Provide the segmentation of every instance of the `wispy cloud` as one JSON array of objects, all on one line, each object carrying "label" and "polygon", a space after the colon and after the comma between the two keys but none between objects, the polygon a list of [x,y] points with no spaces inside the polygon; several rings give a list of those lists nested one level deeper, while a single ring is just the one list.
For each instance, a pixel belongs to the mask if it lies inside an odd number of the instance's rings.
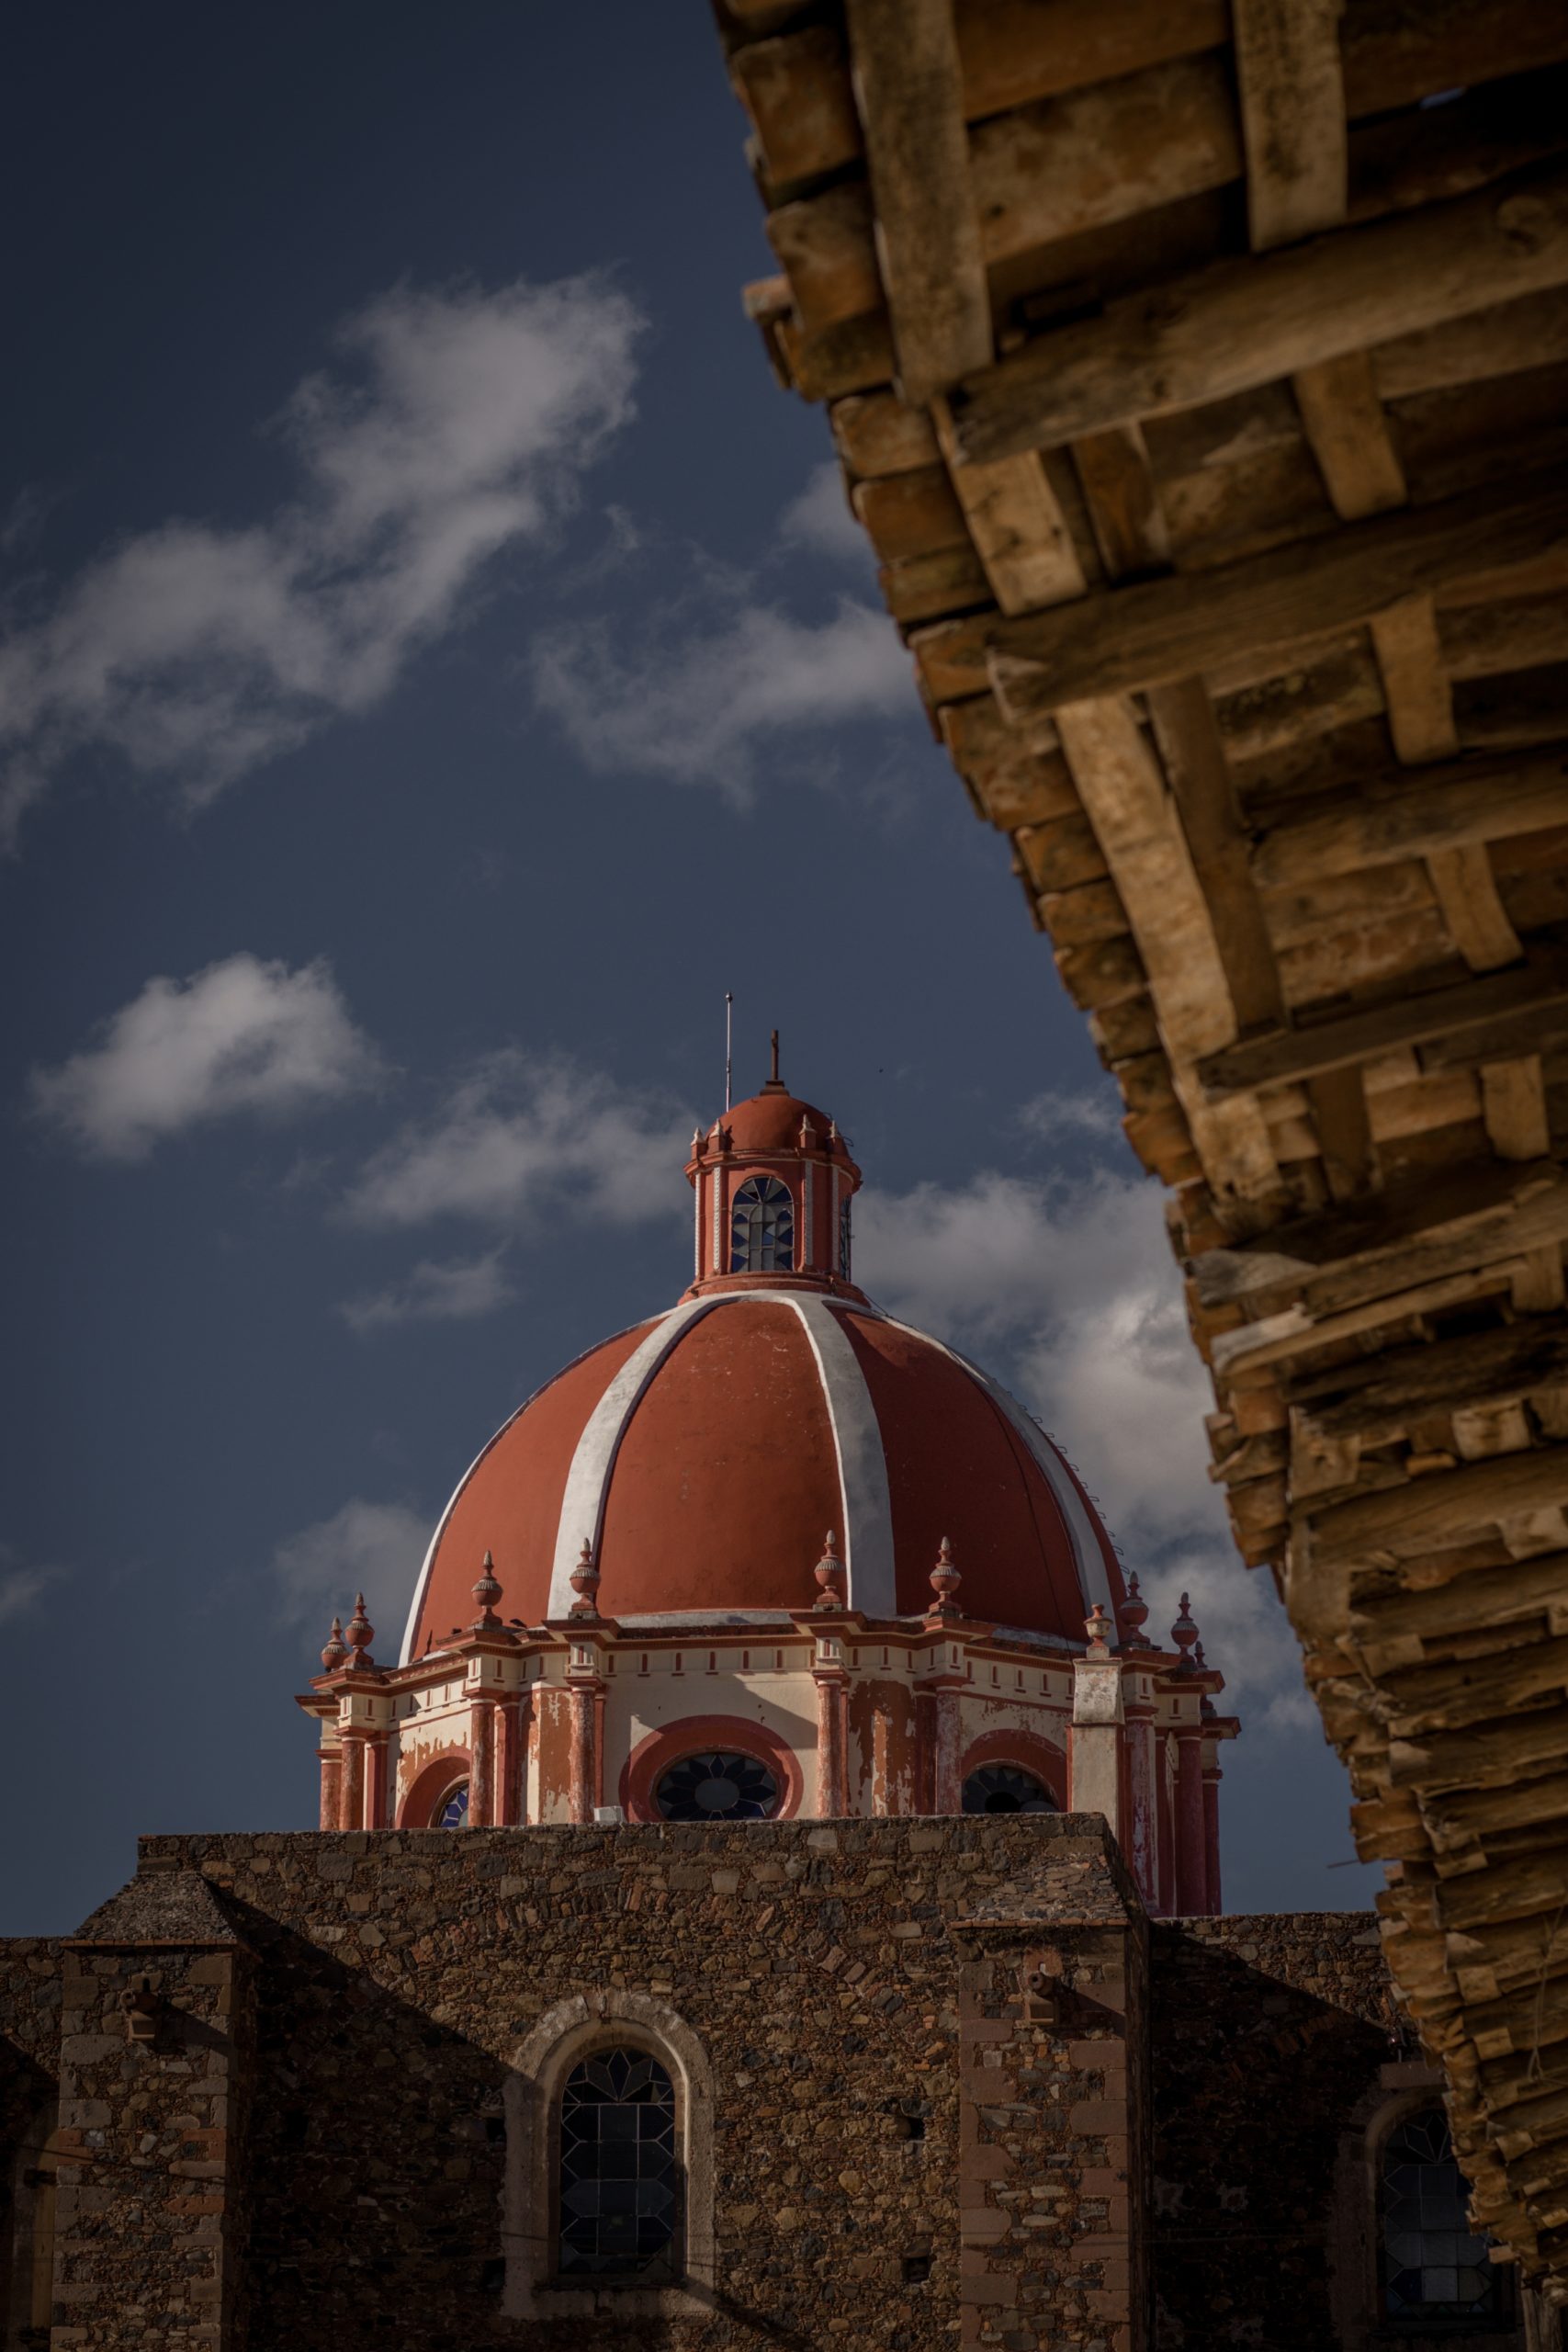
[{"label": "wispy cloud", "polygon": [[516,1296],[515,1286],[505,1269],[500,1248],[473,1258],[418,1262],[406,1276],[392,1284],[343,1302],[338,1311],[354,1330],[361,1334],[414,1322],[468,1320],[483,1317]]},{"label": "wispy cloud", "polygon": [[1099,1139],[1120,1136],[1122,1129],[1122,1102],[1113,1082],[1108,1080],[1103,1087],[1091,1091],[1043,1091],[1023,1105],[1019,1114],[1020,1125],[1043,1142],[1055,1143],[1066,1135]]},{"label": "wispy cloud", "polygon": [[296,390],[278,425],[304,476],[299,499],[246,527],[175,518],[106,551],[0,650],[0,744],[6,756],[0,829],[7,831],[72,752],[97,744],[174,783],[188,805],[202,804],[240,775],[302,741],[335,715],[365,711],[389,690],[414,651],[462,618],[481,573],[504,548],[548,537],[574,500],[581,476],[631,414],[640,313],[626,295],[600,277],[587,277],[547,286],[397,288],[371,302],[339,329],[337,370],[310,376]]},{"label": "wispy cloud", "polygon": [[371,1653],[382,1661],[397,1657],[411,1597],[435,1519],[400,1501],[373,1502],[355,1497],[327,1517],[298,1530],[278,1544],[271,1562],[283,1621],[301,1627],[311,1646],[320,1646],[334,1614],[347,1616],[356,1593],[363,1590],[376,1634]]},{"label": "wispy cloud", "polygon": [[849,597],[840,598],[829,619],[811,623],[715,583],[652,623],[639,639],[627,643],[601,620],[548,632],[535,643],[530,662],[536,696],[590,768],[656,775],[679,782],[714,785],[744,797],[754,785],[760,753],[784,741],[807,740],[848,721],[904,714],[910,699],[908,659],[886,616]]},{"label": "wispy cloud", "polygon": [[577,1217],[627,1225],[689,1213],[689,1193],[682,1175],[694,1123],[690,1113],[661,1095],[619,1088],[600,1073],[510,1050],[492,1055],[458,1082],[428,1118],[411,1123],[370,1159],[351,1188],[344,1206],[355,1221],[378,1227],[411,1227],[446,1216],[509,1227],[525,1223],[547,1205]]},{"label": "wispy cloud", "polygon": [[197,1124],[237,1114],[278,1117],[374,1082],[382,1066],[371,1043],[355,1023],[326,964],[319,961],[297,969],[243,952],[181,979],[159,976],[101,1025],[95,1041],[55,1068],[34,1070],[28,1085],[33,1113],[87,1155],[127,1160],[141,1159],[160,1141]]},{"label": "wispy cloud", "polygon": [[780,539],[785,544],[871,570],[874,561],[866,534],[850,509],[841,468],[831,459],[814,469],[804,489],[781,511],[778,526]]},{"label": "wispy cloud", "polygon": [[65,1570],[58,1565],[38,1565],[24,1562],[10,1545],[0,1544],[0,1624],[28,1612],[51,1586],[64,1577]]},{"label": "wispy cloud", "polygon": [[[1183,1589],[1190,1590],[1211,1658],[1227,1676],[1231,1699],[1248,1707],[1253,1725],[1310,1721],[1295,1644],[1269,1580],[1244,1569],[1232,1545],[1223,1503],[1208,1478],[1203,1418],[1213,1407],[1207,1375],[1190,1340],[1177,1269],[1167,1239],[1158,1186],[1101,1165],[1077,1179],[1034,1182],[990,1171],[953,1188],[928,1183],[900,1196],[868,1190],[857,1204],[856,1277],[886,1307],[972,1353],[1010,1385],[1072,1458],[1142,1579],[1155,1609],[1150,1632],[1164,1635]],[[1056,1098],[1051,1117],[1093,1135],[1097,1098]]]}]

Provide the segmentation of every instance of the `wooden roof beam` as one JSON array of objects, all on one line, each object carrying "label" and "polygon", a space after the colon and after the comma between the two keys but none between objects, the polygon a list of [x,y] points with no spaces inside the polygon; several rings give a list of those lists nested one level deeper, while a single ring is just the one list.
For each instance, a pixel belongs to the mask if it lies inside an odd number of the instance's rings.
[{"label": "wooden roof beam", "polygon": [[1427,330],[1472,311],[1568,281],[1568,168],[1555,163],[1520,173],[1464,197],[1336,231],[1277,251],[1215,264],[1182,278],[1112,301],[1100,315],[1051,331],[953,391],[953,427],[964,458],[987,460],[1230,396],[1377,344]]},{"label": "wooden roof beam", "polygon": [[1198,595],[1191,576],[1177,575],[1100,592],[1038,615],[1006,620],[983,617],[931,628],[915,649],[934,699],[941,699],[953,662],[983,654],[1010,718],[1032,720],[1066,702],[1140,690],[1212,669],[1269,646],[1281,647],[1365,621],[1410,595],[1424,594],[1469,576],[1524,564],[1558,548],[1568,537],[1568,482],[1556,469],[1427,506],[1376,515],[1326,536],[1299,540],[1207,571]]},{"label": "wooden roof beam", "polygon": [[976,208],[970,184],[958,54],[950,0],[847,0],[852,82],[864,134],[875,219],[877,259],[892,320],[900,389],[911,404],[922,405],[965,373],[985,367],[992,356],[990,311]]}]

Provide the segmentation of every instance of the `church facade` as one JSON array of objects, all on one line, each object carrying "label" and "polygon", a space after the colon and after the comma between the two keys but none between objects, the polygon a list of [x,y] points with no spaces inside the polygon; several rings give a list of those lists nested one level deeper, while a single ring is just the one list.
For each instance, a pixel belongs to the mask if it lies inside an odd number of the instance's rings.
[{"label": "church facade", "polygon": [[1554,2352],[1553,2325],[1468,2224],[1436,2080],[1392,2009],[1371,1915],[1221,1916],[1220,1757],[1237,1732],[1185,1601],[1164,1644],[1073,1465],[983,1370],[880,1311],[852,1279],[856,1166],[833,1120],[769,1083],[693,1139],[694,1280],[679,1304],[587,1351],[511,1417],[460,1482],[420,1568],[397,1663],[380,1663],[363,1602],[333,1627],[309,1691],[321,1788],[315,1832],[144,1838],[135,1878],[69,1939],[0,1946],[0,2124],[6,2135],[0,2297],[7,2352],[131,2346],[202,2351],[477,2352],[485,2346],[1001,2347],[1001,2352],[1522,2346]]}]

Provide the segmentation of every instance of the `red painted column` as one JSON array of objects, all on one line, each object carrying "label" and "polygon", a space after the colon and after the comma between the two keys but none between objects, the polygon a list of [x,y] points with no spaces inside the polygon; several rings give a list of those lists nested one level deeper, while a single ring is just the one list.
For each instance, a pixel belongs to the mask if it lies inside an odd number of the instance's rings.
[{"label": "red painted column", "polygon": [[1122,1816],[1119,1836],[1133,1874],[1145,1903],[1153,1906],[1158,1899],[1158,1874],[1156,1792],[1157,1748],[1152,1700],[1127,1696],[1124,1702],[1126,1770],[1122,1793]]},{"label": "red painted column", "polygon": [[1155,1751],[1157,1828],[1157,1859],[1155,1907],[1162,1917],[1173,1916],[1177,1907],[1176,1835],[1170,1769],[1172,1761],[1168,1734],[1156,1734]]},{"label": "red painted column", "polygon": [[366,1826],[371,1829],[384,1829],[388,1825],[388,1800],[389,1731],[374,1734],[367,1746],[367,1772]]},{"label": "red painted column", "polygon": [[470,1760],[468,1826],[474,1828],[493,1826],[493,1782],[494,1707],[489,1701],[476,1701],[470,1707]]},{"label": "red painted column", "polygon": [[341,1767],[341,1748],[322,1746],[317,1751],[321,1768],[319,1826],[322,1831],[335,1831],[339,1826]]},{"label": "red painted column", "polygon": [[1218,1802],[1218,1785],[1224,1775],[1217,1764],[1207,1764],[1203,1770],[1203,1792],[1206,1866],[1205,1874],[1205,1910],[1211,1916],[1220,1916],[1223,1910]]},{"label": "red painted column", "polygon": [[343,1758],[340,1786],[340,1805],[338,1827],[344,1831],[361,1829],[364,1826],[364,1799],[366,1736],[362,1731],[345,1731],[341,1736]]},{"label": "red painted column", "polygon": [[817,1675],[818,1712],[818,1816],[824,1818],[842,1817],[847,1812],[846,1750],[842,1679],[837,1672]]},{"label": "red painted column", "polygon": [[519,1748],[521,1698],[513,1694],[498,1703],[492,1711],[495,1735],[495,1749],[493,1766],[494,1792],[494,1826],[516,1826],[521,1818],[519,1782]]},{"label": "red painted column", "polygon": [[873,1702],[871,1724],[871,1804],[874,1815],[886,1816],[893,1811],[890,1785],[891,1758],[889,1706],[885,1696],[877,1696]]},{"label": "red painted column", "polygon": [[958,1814],[962,1809],[962,1792],[960,1775],[960,1718],[958,1690],[954,1688],[940,1688],[935,1691],[932,1788],[933,1813],[940,1815]]},{"label": "red painted column", "polygon": [[592,1681],[581,1681],[570,1684],[571,1737],[569,1799],[570,1820],[577,1824],[590,1823],[592,1818],[597,1775],[596,1741],[595,1736],[597,1691]]},{"label": "red painted column", "polygon": [[1208,1907],[1208,1869],[1201,1729],[1197,1726],[1183,1728],[1177,1735],[1176,1825],[1177,1909],[1183,1916],[1205,1915]]}]

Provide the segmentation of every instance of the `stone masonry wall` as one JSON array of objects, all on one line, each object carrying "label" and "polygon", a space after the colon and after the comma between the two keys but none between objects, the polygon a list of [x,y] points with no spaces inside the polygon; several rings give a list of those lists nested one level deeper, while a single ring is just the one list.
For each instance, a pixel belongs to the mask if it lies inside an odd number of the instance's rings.
[{"label": "stone masonry wall", "polygon": [[1152,2257],[1156,2285],[1156,2343],[1159,2352],[1207,2352],[1235,2345],[1268,2352],[1318,2352],[1337,2341],[1329,2291],[1336,2165],[1340,2135],[1394,2052],[1397,2023],[1371,1913],[1239,1917],[1158,1923],[1151,1929],[1153,2132]]},{"label": "stone masonry wall", "polygon": [[[150,1839],[142,1866],[187,1865],[205,1876],[254,1959],[256,2060],[245,2157],[252,2341],[346,2352],[468,2352],[501,2342],[577,2347],[878,2346],[878,2352],[931,2352],[957,2344],[1137,2352],[1132,2141],[1120,2100],[1129,1984],[1142,1984],[1144,1922],[1098,1819],[1021,1817]],[[663,2318],[505,2320],[502,2200],[508,2152],[499,2094],[520,2042],[553,2004],[600,1986],[658,1996],[700,2037],[712,2068],[718,2291],[710,2312]],[[1021,1963],[1043,1955],[1056,2005],[1026,2018]],[[986,2093],[965,2118],[961,2088]]]},{"label": "stone masonry wall", "polygon": [[32,2174],[56,2119],[62,1981],[62,1947],[57,1939],[21,1938],[0,1939],[0,2331],[8,2325],[17,2337],[28,2324],[30,2295],[26,2276],[27,2232],[34,2203]]}]

